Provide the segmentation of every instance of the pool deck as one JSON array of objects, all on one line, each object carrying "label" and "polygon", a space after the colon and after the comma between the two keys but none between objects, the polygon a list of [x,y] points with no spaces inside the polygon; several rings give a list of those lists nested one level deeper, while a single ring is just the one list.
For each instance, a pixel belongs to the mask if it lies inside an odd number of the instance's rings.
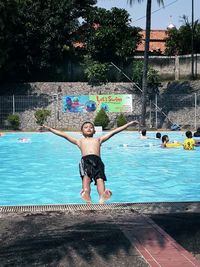
[{"label": "pool deck", "polygon": [[[179,203],[145,203],[141,204],[131,203],[98,205],[100,204],[86,205],[60,205],[0,207],[0,266],[66,266],[97,267],[110,266],[143,267],[150,266],[155,267],[159,266],[166,267],[179,267],[200,266],[200,260],[185,249],[179,244],[157,224],[152,220],[153,216],[160,216],[159,219],[164,223],[174,216],[181,214],[183,221],[189,220],[190,214],[200,214],[200,202],[183,202]],[[200,215],[196,223],[200,225]],[[174,220],[170,220],[171,228]]]}]

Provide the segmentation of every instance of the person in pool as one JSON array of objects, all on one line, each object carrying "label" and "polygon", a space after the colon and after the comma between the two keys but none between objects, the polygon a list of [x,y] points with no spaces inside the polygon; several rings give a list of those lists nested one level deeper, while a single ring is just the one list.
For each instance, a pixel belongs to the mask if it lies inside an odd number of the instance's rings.
[{"label": "person in pool", "polygon": [[164,148],[172,148],[181,147],[184,145],[181,143],[176,141],[172,142],[169,142],[169,138],[168,135],[163,135],[162,138],[162,142],[161,147]]},{"label": "person in pool", "polygon": [[198,127],[196,132],[194,132],[194,137],[200,137],[200,127]]},{"label": "person in pool", "polygon": [[186,131],[185,135],[186,135],[187,138],[184,140],[184,142],[183,146],[185,150],[193,150],[195,146],[200,146],[199,142],[194,140],[192,137],[193,137],[192,134],[192,132],[190,131]]},{"label": "person in pool", "polygon": [[156,134],[156,139],[161,139],[161,134],[162,133],[158,132]]},{"label": "person in pool", "polygon": [[141,130],[140,139],[148,139],[148,137],[146,135],[146,131],[147,133],[146,129],[143,129]]},{"label": "person in pool", "polygon": [[112,193],[111,191],[105,188],[105,184],[106,178],[104,170],[104,165],[101,159],[100,155],[101,145],[106,141],[116,134],[124,130],[131,125],[139,123],[136,121],[132,121],[105,134],[105,135],[95,138],[93,137],[95,133],[95,128],[92,122],[87,121],[82,124],[81,129],[83,136],[82,138],[78,139],[62,131],[57,130],[53,128],[43,125],[41,129],[46,129],[54,134],[64,138],[68,141],[78,146],[81,151],[82,156],[81,161],[79,165],[80,175],[82,179],[82,187],[81,196],[83,200],[87,203],[91,203],[91,195],[90,197],[91,190],[90,183],[94,180],[99,196],[99,203],[102,204],[111,197]]},{"label": "person in pool", "polygon": [[167,146],[168,141],[169,143],[169,139],[168,135],[163,135],[162,138],[162,142],[161,146],[162,148],[166,148]]}]

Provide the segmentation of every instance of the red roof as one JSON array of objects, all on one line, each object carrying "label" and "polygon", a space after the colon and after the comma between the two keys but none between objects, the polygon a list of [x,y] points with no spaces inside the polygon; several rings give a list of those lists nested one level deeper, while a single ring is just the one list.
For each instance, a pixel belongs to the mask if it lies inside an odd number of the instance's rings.
[{"label": "red roof", "polygon": [[[149,51],[153,53],[153,52],[156,53],[164,54],[166,48],[165,43],[165,39],[167,36],[167,34],[165,30],[151,30],[150,37],[150,44]],[[141,44],[138,45],[136,49],[136,52],[140,52],[140,53],[144,52],[145,46],[145,34],[146,32],[144,30],[139,33],[142,35],[142,40]],[[74,41],[73,44],[74,48],[85,48],[85,44],[83,42],[79,41]],[[95,29],[100,26],[98,24],[94,24],[94,27]]]},{"label": "red roof", "polygon": [[[167,34],[165,30],[151,30],[150,37],[150,44],[149,51],[152,52],[158,52],[162,54],[164,54],[166,48],[165,45],[165,39],[167,36]],[[138,45],[137,49],[135,50],[138,52],[144,52],[145,46],[145,31],[141,31],[140,33],[142,36],[142,43]]]},{"label": "red roof", "polygon": [[75,41],[72,43],[74,48],[84,48],[85,46],[85,44],[83,42],[79,41]]}]

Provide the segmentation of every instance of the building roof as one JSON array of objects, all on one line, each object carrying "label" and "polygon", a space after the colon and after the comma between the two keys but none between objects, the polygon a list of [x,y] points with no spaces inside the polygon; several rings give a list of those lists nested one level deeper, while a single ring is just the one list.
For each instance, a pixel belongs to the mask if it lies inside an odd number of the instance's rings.
[{"label": "building roof", "polygon": [[[165,54],[164,53],[166,48],[165,44],[165,40],[167,36],[166,30],[151,30],[150,37],[150,44],[149,51],[153,53]],[[142,36],[142,41],[138,46],[136,49],[136,52],[143,53],[145,49],[145,37],[146,33],[143,29],[140,33]],[[74,48],[81,48],[79,49],[85,48],[86,45],[83,42],[79,41],[74,41],[73,44]]]},{"label": "building roof", "polygon": [[[154,52],[162,54],[164,54],[166,48],[165,44],[165,40],[167,36],[166,30],[151,30],[150,37],[150,44],[149,51],[153,53]],[[137,46],[136,52],[144,52],[145,48],[145,38],[146,32],[144,30],[139,33],[142,35],[142,43]]]},{"label": "building roof", "polygon": [[74,48],[84,48],[85,46],[85,44],[83,42],[79,41],[75,41],[72,43]]}]

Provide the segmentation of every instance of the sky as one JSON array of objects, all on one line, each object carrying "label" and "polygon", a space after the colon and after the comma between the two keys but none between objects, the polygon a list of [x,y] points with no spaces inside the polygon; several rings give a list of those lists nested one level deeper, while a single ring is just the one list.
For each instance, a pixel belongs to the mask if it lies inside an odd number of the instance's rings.
[{"label": "sky", "polygon": [[[151,29],[166,29],[169,24],[173,23],[178,29],[183,23],[180,18],[185,14],[188,18],[189,22],[191,22],[192,8],[192,0],[164,0],[164,7],[158,5],[157,0],[152,0],[152,10]],[[140,3],[136,0],[131,7],[127,2],[127,0],[97,0],[97,6],[107,9],[111,9],[113,7],[123,8],[127,10],[130,15],[132,21],[130,25],[139,27],[145,30],[146,18],[145,20],[146,10],[146,0],[144,0]],[[200,0],[194,0],[194,21],[198,19],[200,20]]]}]

